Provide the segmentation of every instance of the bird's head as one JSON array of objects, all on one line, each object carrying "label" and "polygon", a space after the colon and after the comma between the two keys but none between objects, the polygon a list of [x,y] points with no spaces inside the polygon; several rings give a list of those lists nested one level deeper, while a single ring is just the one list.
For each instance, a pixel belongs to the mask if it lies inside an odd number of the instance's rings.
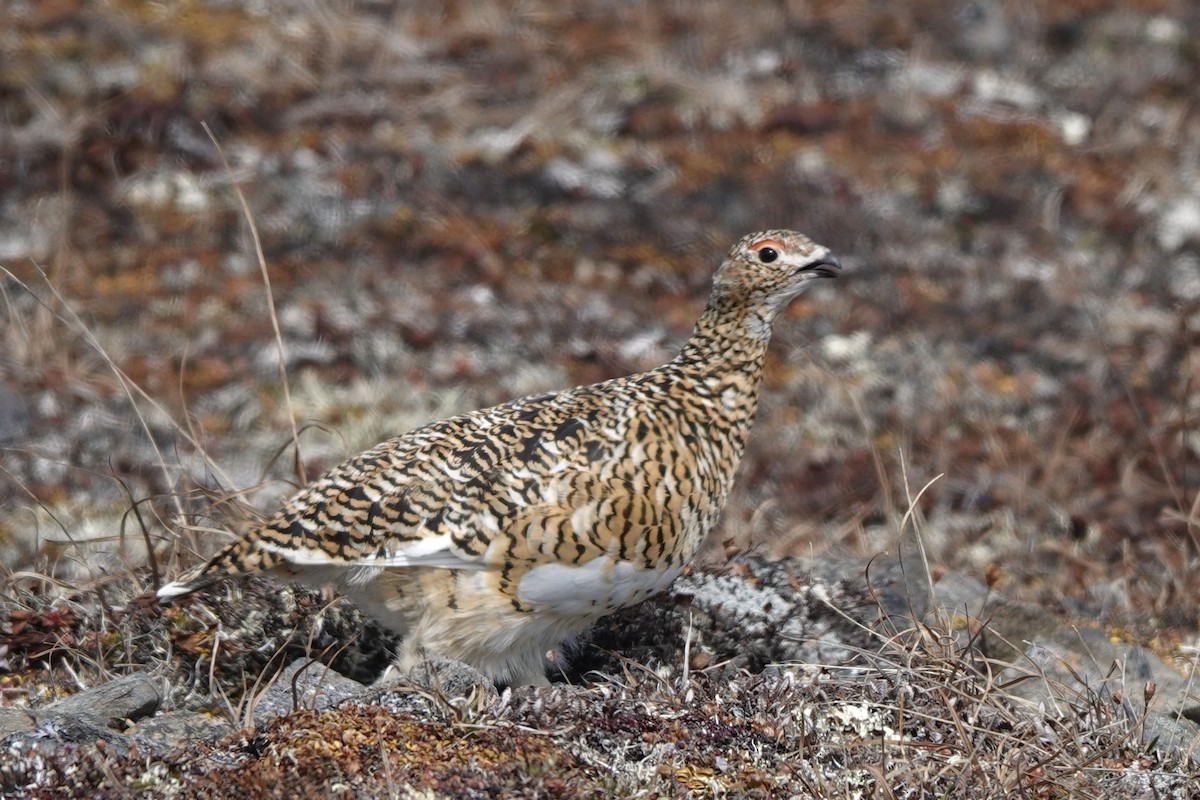
[{"label": "bird's head", "polygon": [[841,268],[840,263],[827,247],[815,243],[802,234],[787,230],[771,230],[748,235],[735,244],[714,277],[714,292],[742,302],[765,303],[772,314],[794,297],[810,286],[815,279],[836,277]]}]

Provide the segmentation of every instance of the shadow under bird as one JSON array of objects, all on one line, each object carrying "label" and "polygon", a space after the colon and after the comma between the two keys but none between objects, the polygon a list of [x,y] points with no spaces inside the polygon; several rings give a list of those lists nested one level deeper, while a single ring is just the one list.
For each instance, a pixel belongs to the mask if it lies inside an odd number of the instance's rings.
[{"label": "shadow under bird", "polygon": [[677,358],[654,370],[560,392],[527,397],[431,423],[384,442],[336,466],[298,492],[269,521],[252,528],[206,563],[158,590],[160,600],[187,594],[225,577],[265,571],[309,586],[332,584],[385,627],[404,636],[396,667],[407,672],[429,654],[463,661],[499,683],[546,685],[547,654],[607,614],[639,602],[667,587],[695,554],[725,505],[754,418],[772,323],[782,308],[817,279],[834,277],[841,266],[828,249],[793,231],[770,230],[741,238],[716,271],[710,300]]}]

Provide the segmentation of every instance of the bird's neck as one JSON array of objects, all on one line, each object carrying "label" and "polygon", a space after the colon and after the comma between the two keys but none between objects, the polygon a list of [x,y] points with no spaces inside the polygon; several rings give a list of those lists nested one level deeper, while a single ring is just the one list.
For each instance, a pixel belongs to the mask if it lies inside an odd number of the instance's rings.
[{"label": "bird's neck", "polygon": [[723,441],[728,458],[722,483],[729,483],[742,453],[757,411],[764,361],[769,341],[772,314],[748,304],[724,301],[719,297],[711,300],[673,365],[682,381],[689,385],[689,394],[699,401],[695,409],[709,420],[724,419],[723,424],[707,425],[709,437]]},{"label": "bird's neck", "polygon": [[762,304],[752,304],[722,295],[714,295],[697,322],[692,335],[685,344],[676,360],[676,364],[686,373],[710,379],[739,376],[750,380],[752,389],[756,394],[771,333],[771,325],[776,311]]},{"label": "bird's neck", "polygon": [[[712,299],[697,323],[693,334],[669,368],[688,398],[681,411],[691,421],[686,427],[695,437],[693,446],[697,471],[707,499],[700,505],[704,521],[696,530],[700,536],[710,529],[729,494],[756,414],[772,314],[762,313],[750,305]],[[690,545],[691,552],[700,545],[698,537]]]}]

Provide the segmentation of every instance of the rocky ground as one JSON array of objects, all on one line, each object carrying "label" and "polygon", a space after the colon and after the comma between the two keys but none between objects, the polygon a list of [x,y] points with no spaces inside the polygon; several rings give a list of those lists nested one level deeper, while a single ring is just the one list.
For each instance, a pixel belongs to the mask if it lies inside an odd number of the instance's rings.
[{"label": "rocky ground", "polygon": [[[1071,659],[1070,627],[1059,626],[1060,647],[1036,608],[986,602],[989,627],[970,646],[945,633],[952,609],[982,601],[987,589],[942,578],[931,584],[899,560],[875,559],[870,593],[863,591],[862,566],[842,559],[813,561],[825,574],[805,569],[796,561],[738,557],[724,570],[693,570],[664,597],[612,616],[572,648],[552,688],[498,689],[456,661],[429,664],[412,676],[367,688],[380,673],[379,634],[347,604],[255,579],[165,611],[149,601],[102,609],[79,603],[80,618],[21,617],[22,630],[7,640],[25,662],[121,664],[124,674],[85,689],[63,685],[71,670],[27,670],[19,685],[38,702],[0,711],[0,791],[34,797],[357,797],[624,796],[873,797],[892,789],[902,796],[1188,798],[1200,789],[1191,758],[1196,731],[1190,722],[1162,709],[1187,696],[1168,665],[1136,647],[1114,648],[1100,635],[1087,641],[1091,658]],[[924,627],[910,616],[913,596],[933,598],[941,628]],[[1004,649],[1015,631],[1036,641],[1019,657]],[[57,633],[58,659],[35,648],[39,633]],[[1148,689],[1145,679],[1165,678],[1161,691]],[[1128,666],[1129,675],[1104,670],[1114,662]]]},{"label": "rocky ground", "polygon": [[[90,724],[41,771],[0,774],[0,791],[63,796],[74,775],[162,793],[139,769],[160,769],[180,796],[214,794],[204,767],[256,764],[263,784],[278,785],[287,759],[341,766],[306,774],[326,787],[370,775],[374,789],[470,795],[526,782],[541,794],[625,792],[873,795],[882,786],[977,796],[1135,796],[1132,774],[1165,776],[1161,794],[1194,792],[1190,690],[1200,619],[1199,363],[1192,355],[1200,328],[1200,10],[1185,0],[1018,2],[549,3],[88,3],[60,0],[0,7],[0,665],[1,702],[37,721],[86,719],[48,710],[62,693],[151,675],[157,696]],[[254,732],[137,739],[129,725],[204,707],[234,723],[278,668],[324,648],[348,677],[367,681],[381,654],[352,647],[353,613],[308,636],[325,598],[260,588],[258,607],[286,601],[287,647],[223,662],[221,641],[251,615],[235,593],[168,610],[135,599],[316,471],[390,434],[456,411],[655,366],[673,355],[703,303],[712,271],[731,240],[768,227],[798,227],[840,254],[845,275],[796,302],[777,326],[760,415],[732,502],[695,575],[728,574],[730,558],[799,559],[779,597],[799,603],[818,587],[860,610],[830,645],[762,652],[763,629],[737,643],[724,611],[698,623],[700,661],[683,657],[687,629],[656,650],[631,616],[609,624],[596,639],[632,659],[623,671],[605,661],[545,696],[515,693],[380,715],[369,702],[266,719]],[[415,735],[433,753],[473,740],[479,760],[442,776],[388,744]],[[812,738],[813,726],[861,705],[894,714],[838,739]],[[362,733],[357,763],[282,742],[328,740],[328,726]],[[681,587],[638,615],[715,601]],[[588,746],[558,738],[580,719],[608,725]],[[481,766],[512,736],[525,760]],[[928,560],[916,585],[886,568]],[[20,723],[3,746],[30,748]],[[1021,695],[1039,680],[1055,692]]]}]

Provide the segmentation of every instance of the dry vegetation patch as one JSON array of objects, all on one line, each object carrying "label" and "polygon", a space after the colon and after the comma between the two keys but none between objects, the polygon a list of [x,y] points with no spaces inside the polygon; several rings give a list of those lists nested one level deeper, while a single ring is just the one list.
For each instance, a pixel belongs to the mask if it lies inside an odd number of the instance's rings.
[{"label": "dry vegetation patch", "polygon": [[[918,520],[935,571],[986,583],[987,591],[1192,661],[1200,618],[1199,415],[1200,233],[1197,5],[1191,2],[638,4],[450,3],[86,3],[65,0],[0,8],[0,686],[5,705],[33,705],[141,668],[171,679],[173,705],[200,699],[236,722],[270,675],[302,654],[321,654],[352,678],[377,672],[387,643],[332,598],[255,583],[166,611],[135,598],[275,503],[299,478],[288,429],[297,420],[306,475],[388,435],[457,411],[654,366],[685,338],[725,245],[752,228],[795,227],[834,247],[847,267],[839,286],[796,303],[776,332],[762,409],[732,502],[704,560],[721,565],[732,555],[894,554]],[[1045,712],[1014,705],[973,651],[915,634],[882,644],[855,674],[771,668],[756,640],[727,672],[560,687],[547,697],[516,695],[478,721],[480,754],[511,734],[531,755],[510,765],[457,763],[442,787],[397,745],[407,725],[429,749],[467,741],[463,721],[386,720],[365,706],[309,713],[244,738],[153,755],[86,749],[38,767],[4,759],[4,792],[203,792],[205,767],[232,757],[281,793],[283,740],[308,729],[306,760],[337,726],[362,733],[351,763],[322,762],[328,783],[365,796],[407,786],[470,797],[518,785],[549,796],[648,789],[666,795],[1191,796],[1195,766],[1157,752],[1142,733],[1138,696],[1099,694]],[[623,642],[641,662],[713,670],[644,638]],[[277,312],[271,315],[239,190],[259,233]],[[291,403],[279,381],[278,322]]]}]

